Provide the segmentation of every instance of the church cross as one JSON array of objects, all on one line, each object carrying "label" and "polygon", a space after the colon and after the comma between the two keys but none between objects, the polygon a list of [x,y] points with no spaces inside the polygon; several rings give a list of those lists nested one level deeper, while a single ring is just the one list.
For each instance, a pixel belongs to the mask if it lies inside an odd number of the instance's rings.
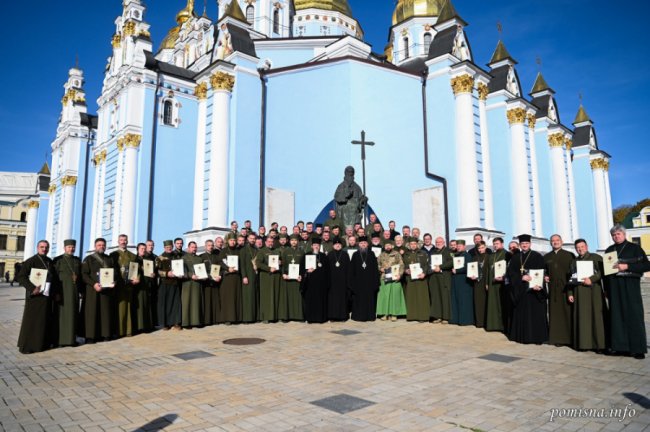
[{"label": "church cross", "polygon": [[376,144],[370,141],[366,141],[366,133],[362,129],[361,134],[361,140],[353,140],[351,143],[354,145],[361,145],[362,174],[363,178],[363,194],[366,195],[366,174],[365,170],[366,150],[366,146],[373,146]]}]

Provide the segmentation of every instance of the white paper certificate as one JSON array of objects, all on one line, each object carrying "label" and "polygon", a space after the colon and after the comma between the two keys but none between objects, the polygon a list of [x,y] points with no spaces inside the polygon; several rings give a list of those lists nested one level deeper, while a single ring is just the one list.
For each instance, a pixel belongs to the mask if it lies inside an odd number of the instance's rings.
[{"label": "white paper certificate", "polygon": [[305,268],[308,269],[316,269],[316,255],[306,255],[305,258]]},{"label": "white paper certificate", "polygon": [[34,286],[39,287],[41,292],[45,289],[45,285],[47,278],[47,273],[48,273],[46,269],[42,269],[32,268],[29,276],[29,280]]},{"label": "white paper certificate", "polygon": [[618,255],[616,251],[611,251],[613,252],[605,253],[603,256],[604,274],[605,276],[614,274],[618,273],[619,269],[613,266],[618,262]]},{"label": "white paper certificate", "polygon": [[586,278],[591,278],[594,274],[594,267],[592,261],[576,261],[577,273],[577,277],[578,281],[582,281]]},{"label": "white paper certificate", "polygon": [[529,283],[529,288],[536,287],[543,287],[544,279],[544,270],[542,269],[530,269],[529,271],[529,275],[532,279]]},{"label": "white paper certificate", "polygon": [[494,277],[496,278],[501,277],[502,279],[505,275],[506,269],[506,261],[504,260],[499,260],[501,261],[496,261],[494,264]]},{"label": "white paper certificate", "polygon": [[221,267],[222,266],[213,264],[211,266],[211,271],[210,275],[213,280],[217,280],[218,277],[220,277],[220,273]]},{"label": "white paper certificate", "polygon": [[149,276],[155,273],[154,268],[154,261],[150,260],[143,260],[143,272],[146,277],[151,277]]},{"label": "white paper certificate", "polygon": [[459,256],[461,257],[454,257],[453,260],[453,268],[456,270],[462,269],[465,265],[465,257],[463,256]]},{"label": "white paper certificate", "polygon": [[102,288],[110,288],[114,286],[114,269],[112,268],[101,268],[99,273],[99,283]]},{"label": "white paper certificate", "polygon": [[289,279],[294,280],[298,280],[300,271],[300,265],[298,264],[289,264],[288,273],[288,275]]},{"label": "white paper certificate", "polygon": [[184,270],[184,263],[182,259],[178,259],[174,260],[171,260],[171,269],[173,273],[176,277],[182,277],[185,275]]},{"label": "white paper certificate", "polygon": [[239,256],[237,255],[228,255],[227,258],[227,265],[229,268],[233,268],[237,271],[239,271]]},{"label": "white paper certificate", "polygon": [[411,273],[411,279],[414,280],[419,279],[420,274],[423,274],[422,269],[420,265],[420,263],[414,263],[409,265],[409,269]]},{"label": "white paper certificate", "polygon": [[378,259],[379,255],[380,256],[382,249],[381,247],[371,247],[372,251]]},{"label": "white paper certificate", "polygon": [[443,262],[443,258],[441,254],[434,254],[430,256],[431,265],[432,267],[437,266],[441,266]]},{"label": "white paper certificate", "polygon": [[356,251],[355,249],[348,249],[347,252],[351,261],[352,257]]},{"label": "white paper certificate", "polygon": [[471,262],[467,264],[467,277],[470,278],[479,278],[478,263],[476,262]]},{"label": "white paper certificate", "polygon": [[198,279],[203,280],[204,280],[208,278],[207,271],[205,264],[206,263],[200,263],[198,264],[194,264],[193,267],[194,275],[198,277]]},{"label": "white paper certificate", "polygon": [[129,280],[139,280],[139,264],[136,262],[130,262],[129,265],[128,273],[129,277]]},{"label": "white paper certificate", "polygon": [[279,269],[279,255],[269,255],[268,258],[268,265],[270,268]]}]

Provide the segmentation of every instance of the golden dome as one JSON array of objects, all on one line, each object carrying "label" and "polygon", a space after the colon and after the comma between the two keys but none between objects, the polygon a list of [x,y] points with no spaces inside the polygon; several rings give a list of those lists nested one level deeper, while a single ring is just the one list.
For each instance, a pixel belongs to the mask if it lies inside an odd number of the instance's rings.
[{"label": "golden dome", "polygon": [[180,28],[180,26],[176,26],[171,29],[170,30],[167,35],[163,40],[161,44],[161,48],[159,49],[173,49],[179,36]]},{"label": "golden dome", "polygon": [[176,17],[176,22],[178,23],[179,27],[193,17],[198,17],[194,11],[194,0],[188,0],[186,7],[179,12]]},{"label": "golden dome", "polygon": [[399,0],[397,5],[393,14],[393,26],[415,16],[438,16],[446,0]]},{"label": "golden dome", "polygon": [[294,0],[295,11],[312,8],[335,11],[342,13],[347,16],[352,17],[352,12],[347,0]]}]

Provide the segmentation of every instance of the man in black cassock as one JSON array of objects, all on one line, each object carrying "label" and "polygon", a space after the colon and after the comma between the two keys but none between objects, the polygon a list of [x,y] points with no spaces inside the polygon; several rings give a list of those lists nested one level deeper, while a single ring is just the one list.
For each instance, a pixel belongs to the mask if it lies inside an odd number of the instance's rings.
[{"label": "man in black cassock", "polygon": [[530,270],[543,270],[545,263],[541,254],[531,250],[531,235],[519,235],[521,252],[513,257],[508,264],[507,275],[510,282],[513,305],[513,314],[510,332],[508,336],[510,340],[521,343],[531,344],[540,344],[548,341],[548,327],[546,303],[548,295],[544,287],[538,286],[530,286],[529,282],[531,281]]},{"label": "man in black cassock", "polygon": [[[301,267],[303,270],[301,289],[303,295],[304,315],[304,319],[310,323],[323,323],[328,320],[327,307],[329,283],[329,263],[326,255],[320,251],[321,239],[314,239],[312,243],[312,251],[302,257]],[[307,268],[306,259],[309,255],[316,256],[316,268]]]},{"label": "man in black cassock", "polygon": [[359,321],[374,321],[376,318],[376,300],[380,284],[378,262],[373,252],[368,249],[368,241],[367,237],[363,236],[359,238],[359,248],[358,252],[354,254],[351,260],[349,272],[349,284],[352,296],[352,320]]},{"label": "man in black cassock", "polygon": [[[25,261],[15,279],[22,286],[26,289],[25,306],[17,345],[21,353],[26,354],[44,351],[49,348],[52,342],[51,326],[52,322],[52,308],[49,294],[55,294],[47,292],[53,273],[52,261],[47,255],[49,251],[49,243],[42,239],[37,245],[37,254]],[[41,270],[47,273],[45,286],[36,286],[29,280],[33,268],[37,274]]]},{"label": "man in black cassock", "polygon": [[349,294],[347,274],[350,263],[349,253],[343,249],[343,244],[341,238],[335,238],[333,242],[333,251],[326,256],[329,264],[329,283],[330,283],[328,295],[328,314],[329,320],[336,321],[347,321],[349,318],[349,310],[348,308]]},{"label": "man in black cassock", "polygon": [[568,299],[569,280],[571,277],[571,270],[574,265],[575,256],[570,252],[562,248],[563,244],[562,238],[557,234],[553,234],[550,239],[552,251],[544,255],[546,273],[545,280],[548,284],[549,288],[549,343],[557,346],[566,345],[572,345],[572,306]]},{"label": "man in black cassock", "polygon": [[613,351],[627,353],[637,359],[644,359],[647,351],[647,341],[644,320],[644,311],[640,285],[640,279],[644,273],[650,271],[650,263],[647,258],[646,253],[639,245],[627,241],[624,227],[618,224],[610,230],[614,244],[606,248],[606,253],[617,251],[618,261],[616,265],[618,273],[606,277],[606,290],[609,301],[610,313],[609,327],[611,348]]}]

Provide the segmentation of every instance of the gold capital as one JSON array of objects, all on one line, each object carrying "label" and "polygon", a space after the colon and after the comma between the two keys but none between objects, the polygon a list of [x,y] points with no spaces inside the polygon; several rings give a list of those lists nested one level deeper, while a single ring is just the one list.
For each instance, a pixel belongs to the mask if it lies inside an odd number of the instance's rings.
[{"label": "gold capital", "polygon": [[131,21],[129,21],[124,25],[123,32],[125,38],[127,37],[135,34],[135,23]]},{"label": "gold capital", "polygon": [[564,141],[566,149],[569,150],[571,150],[572,146],[572,141],[569,137],[565,137],[565,141]]},{"label": "gold capital", "polygon": [[194,91],[194,95],[200,100],[206,100],[207,98],[208,87],[206,82],[202,82],[195,87]]},{"label": "gold capital", "polygon": [[528,124],[530,129],[534,129],[536,124],[536,119],[535,115],[531,114],[528,114],[527,116]]},{"label": "gold capital", "polygon": [[106,161],[107,156],[107,152],[105,149],[100,152],[96,153],[94,157],[93,156],[93,161],[95,165],[96,166]]},{"label": "gold capital", "polygon": [[64,176],[61,180],[61,185],[64,186],[75,186],[77,183],[77,176]]},{"label": "gold capital", "polygon": [[83,103],[85,102],[85,98],[83,94],[72,88],[69,88],[66,92],[61,102],[64,106],[69,102],[78,102]]},{"label": "gold capital", "polygon": [[465,74],[452,78],[451,82],[451,86],[453,91],[455,95],[467,93],[472,93],[474,85],[474,78],[467,74]]},{"label": "gold capital", "polygon": [[479,98],[479,99],[483,101],[487,99],[489,93],[489,89],[487,85],[481,82],[482,83],[478,83],[477,87]]},{"label": "gold capital", "polygon": [[549,145],[551,148],[556,147],[563,147],[565,142],[564,135],[561,133],[555,133],[548,135],[548,141]]},{"label": "gold capital", "polygon": [[112,39],[112,44],[113,48],[117,48],[121,46],[121,36],[118,32],[118,34],[115,34]]},{"label": "gold capital", "polygon": [[35,208],[35,209],[39,208],[40,204],[38,201],[29,201],[28,204],[28,208]]},{"label": "gold capital", "polygon": [[526,110],[522,108],[514,108],[507,111],[507,117],[509,124],[524,124],[525,120],[526,120],[527,114]]},{"label": "gold capital", "polygon": [[605,171],[608,171],[609,167],[609,162],[603,158],[597,158],[599,159],[594,159],[590,161],[590,163],[592,170],[601,169]]},{"label": "gold capital", "polygon": [[116,145],[120,152],[129,147],[137,149],[141,143],[141,135],[129,133],[117,139]]},{"label": "gold capital", "polygon": [[235,77],[227,73],[221,72],[216,72],[215,74],[211,75],[210,80],[213,90],[226,90],[230,92],[233,90],[235,83]]},{"label": "gold capital", "polygon": [[48,193],[51,194],[55,193],[55,192],[57,188],[56,184],[51,184],[48,189]]},{"label": "gold capital", "polygon": [[118,149],[119,152],[122,152],[124,149],[124,137],[119,137],[116,143],[116,145]]}]

